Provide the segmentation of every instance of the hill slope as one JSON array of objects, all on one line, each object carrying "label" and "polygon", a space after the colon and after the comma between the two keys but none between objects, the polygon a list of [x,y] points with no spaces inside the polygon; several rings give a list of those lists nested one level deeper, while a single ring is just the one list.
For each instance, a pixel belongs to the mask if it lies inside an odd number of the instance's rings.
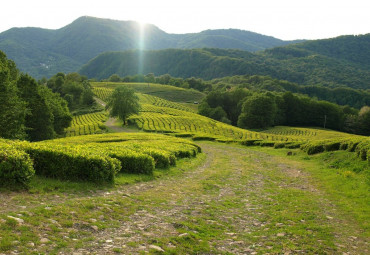
[{"label": "hill slope", "polygon": [[[187,78],[192,76],[207,79],[237,75],[267,75],[282,80],[286,80],[300,84],[310,85],[315,84],[320,84],[332,87],[345,86],[356,88],[369,89],[370,68],[341,59],[318,54],[307,50],[296,50],[301,46],[299,44],[291,46],[282,47],[255,54],[249,52],[238,50],[212,49],[195,49],[189,50],[171,49],[155,51],[146,51],[142,52],[138,51],[110,52],[104,53],[91,60],[88,64],[82,67],[80,73],[92,78],[102,79],[107,78],[114,73],[122,76],[139,74],[139,65],[142,73],[154,73],[155,75],[170,74],[171,76]],[[281,52],[279,56],[275,51]],[[295,55],[291,55],[294,50]],[[138,61],[142,59],[142,63]]]},{"label": "hill slope", "polygon": [[[107,51],[120,51],[140,48],[142,45],[145,49],[190,48],[215,47],[220,48],[232,48],[250,51],[256,51],[292,43],[288,41],[284,41],[271,37],[247,31],[233,29],[223,30],[208,30],[200,33],[186,34],[169,34],[150,24],[143,26],[133,21],[121,21],[88,17],[81,17],[70,24],[62,28],[55,30],[36,28],[13,28],[0,34],[0,50],[4,51],[10,59],[14,60],[21,70],[28,73],[37,78],[44,76],[50,76],[58,72],[68,72],[75,71],[83,64],[100,53]],[[142,31],[145,36],[143,38],[139,37]]]}]

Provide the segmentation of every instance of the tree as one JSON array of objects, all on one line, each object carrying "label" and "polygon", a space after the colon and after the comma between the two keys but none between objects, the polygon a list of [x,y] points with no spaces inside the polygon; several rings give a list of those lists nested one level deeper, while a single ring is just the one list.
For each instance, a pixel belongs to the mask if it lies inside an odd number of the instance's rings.
[{"label": "tree", "polygon": [[365,106],[361,108],[361,109],[358,116],[358,133],[364,135],[370,135],[370,108],[369,106]]},{"label": "tree", "polygon": [[117,117],[122,120],[125,126],[126,122],[127,118],[133,114],[137,114],[139,112],[140,108],[139,99],[135,93],[134,90],[125,86],[118,86],[113,92],[107,103],[106,108],[110,110],[110,116],[115,117]]},{"label": "tree", "polygon": [[54,138],[54,125],[53,127],[54,117],[52,111],[45,99],[39,90],[39,86],[33,78],[26,74],[22,74],[18,80],[17,83],[21,98],[27,103],[27,107],[29,111],[25,119],[26,131],[28,138],[32,141],[37,141]]},{"label": "tree", "polygon": [[242,108],[242,112],[239,117],[238,122],[238,126],[244,128],[264,128],[273,125],[275,117],[277,110],[276,104],[273,97],[266,95],[260,94],[256,94],[247,98],[244,102]]},{"label": "tree", "polygon": [[24,127],[26,112],[26,104],[18,95],[18,89],[16,85],[16,81],[18,74],[18,72],[15,66],[14,62],[7,59],[5,54],[1,50],[0,52],[0,119],[0,137],[4,138],[15,139],[23,139],[25,136],[25,125]]}]

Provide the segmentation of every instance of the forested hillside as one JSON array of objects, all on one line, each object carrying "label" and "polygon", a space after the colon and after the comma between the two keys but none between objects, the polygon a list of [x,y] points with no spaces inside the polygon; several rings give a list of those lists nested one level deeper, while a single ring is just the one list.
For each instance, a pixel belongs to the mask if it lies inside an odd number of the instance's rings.
[{"label": "forested hillside", "polygon": [[49,77],[58,72],[73,72],[92,58],[103,52],[110,51],[122,51],[130,49],[137,49],[141,47],[148,49],[183,48],[197,48],[210,47],[239,49],[249,51],[257,51],[293,43],[289,41],[284,41],[271,37],[247,31],[233,29],[223,30],[208,30],[200,33],[186,34],[169,34],[150,24],[142,26],[138,22],[130,21],[121,21],[88,17],[81,17],[65,27],[55,30],[36,28],[13,28],[0,34],[0,50],[4,51],[10,59],[14,60],[21,71],[26,72],[37,78]]},{"label": "forested hillside", "polygon": [[156,75],[169,74],[172,76],[185,78],[192,77],[207,79],[238,75],[266,75],[275,78],[305,85],[320,85],[331,87],[338,87],[342,86],[360,89],[368,89],[370,73],[369,68],[363,67],[359,69],[358,64],[352,64],[339,58],[334,58],[317,54],[304,50],[295,51],[297,54],[292,57],[290,48],[277,48],[282,52],[281,55],[286,57],[278,57],[267,52],[259,53],[252,53],[238,50],[216,49],[194,49],[188,50],[172,49],[153,51],[139,51],[135,50],[122,52],[110,52],[104,53],[91,60],[88,64],[82,67],[79,73],[86,75],[90,78],[103,79],[107,78],[113,74],[117,74],[121,76],[134,75],[141,72],[142,74],[153,73]]}]

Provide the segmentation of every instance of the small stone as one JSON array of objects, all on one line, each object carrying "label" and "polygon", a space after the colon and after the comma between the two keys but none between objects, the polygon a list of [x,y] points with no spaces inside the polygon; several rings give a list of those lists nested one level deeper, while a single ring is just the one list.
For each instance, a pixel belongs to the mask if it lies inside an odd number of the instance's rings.
[{"label": "small stone", "polygon": [[94,225],[90,227],[95,231],[98,231],[99,228],[96,226]]},{"label": "small stone", "polygon": [[48,238],[41,238],[40,241],[40,243],[44,244],[50,241]]},{"label": "small stone", "polygon": [[110,239],[105,241],[107,243],[112,243],[114,241]]},{"label": "small stone", "polygon": [[326,216],[327,219],[332,220],[333,218],[334,217],[328,216]]},{"label": "small stone", "polygon": [[153,249],[160,252],[164,252],[164,251],[161,247],[154,245],[149,245],[149,248],[152,249]]},{"label": "small stone", "polygon": [[34,247],[36,245],[32,242],[29,242],[27,245],[30,247]]},{"label": "small stone", "polygon": [[190,234],[186,233],[183,233],[178,236],[180,237],[184,237]]},{"label": "small stone", "polygon": [[94,223],[98,221],[97,220],[93,218],[89,220]]},{"label": "small stone", "polygon": [[23,224],[24,222],[24,220],[16,217],[10,216],[6,216],[9,218],[17,221],[19,225],[20,224]]},{"label": "small stone", "polygon": [[282,237],[285,236],[285,233],[278,233],[277,235],[278,237]]},{"label": "small stone", "polygon": [[233,236],[237,234],[233,233],[226,233],[226,235],[228,235]]}]

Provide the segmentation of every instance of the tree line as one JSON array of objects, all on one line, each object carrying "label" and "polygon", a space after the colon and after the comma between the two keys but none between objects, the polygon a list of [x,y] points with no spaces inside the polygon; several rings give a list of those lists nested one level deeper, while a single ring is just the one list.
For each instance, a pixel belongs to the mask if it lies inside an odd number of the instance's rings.
[{"label": "tree line", "polygon": [[30,76],[19,72],[14,62],[8,59],[4,53],[0,50],[0,100],[1,104],[0,111],[0,137],[10,139],[24,139],[32,141],[37,141],[56,138],[64,136],[64,129],[70,126],[72,119],[72,115],[82,114],[93,111],[101,111],[102,107],[97,106],[94,99],[92,90],[87,78],[75,73],[66,74],[60,73],[55,75],[48,80],[44,79],[37,81]]},{"label": "tree line", "polygon": [[257,92],[265,92],[269,91],[274,92],[289,92],[301,94],[321,100],[327,101],[343,106],[347,105],[356,109],[360,109],[364,106],[370,105],[370,90],[352,89],[354,88],[343,87],[331,88],[320,85],[309,85],[305,86],[283,80],[274,79],[269,76],[251,75],[242,75],[219,78],[208,81],[196,77],[186,78],[172,77],[171,75],[167,74],[156,76],[152,73],[144,75],[136,75],[120,77],[117,73],[102,81],[117,82],[135,82],[156,83],[190,89],[194,89],[203,92],[208,93],[214,90],[226,91],[232,88],[238,87]]},{"label": "tree line", "polygon": [[0,50],[0,100],[1,104],[0,111],[0,137],[12,139],[25,139],[35,141],[50,139],[58,136],[63,135],[64,129],[70,125],[72,117],[68,107],[68,103],[65,100],[45,86],[38,84],[33,78],[26,74],[20,74],[14,62],[8,59],[4,53]]},{"label": "tree line", "polygon": [[320,101],[309,97],[288,92],[253,92],[244,88],[237,88],[229,91],[213,91],[208,94],[199,106],[199,114],[227,123],[243,128],[254,129],[262,129],[276,125],[297,126],[308,126],[321,127],[341,131],[364,135],[370,135],[370,107],[366,106],[362,107],[360,111],[348,106],[340,106],[336,104],[325,101]]}]

